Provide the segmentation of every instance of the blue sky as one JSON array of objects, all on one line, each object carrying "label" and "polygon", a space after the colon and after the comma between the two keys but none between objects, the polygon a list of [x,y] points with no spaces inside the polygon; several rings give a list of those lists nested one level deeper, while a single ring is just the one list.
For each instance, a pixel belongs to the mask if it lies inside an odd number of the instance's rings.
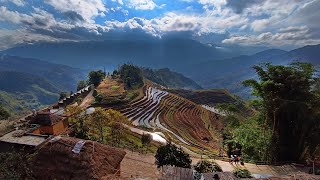
[{"label": "blue sky", "polygon": [[187,34],[192,38],[205,43],[212,43],[223,45],[264,46],[272,48],[301,47],[301,46],[320,43],[320,12],[320,0],[0,0],[0,50],[13,47],[21,43],[30,43],[38,41],[48,41],[61,42],[68,41],[101,40],[111,33],[118,33],[139,32],[160,38],[169,33]]}]

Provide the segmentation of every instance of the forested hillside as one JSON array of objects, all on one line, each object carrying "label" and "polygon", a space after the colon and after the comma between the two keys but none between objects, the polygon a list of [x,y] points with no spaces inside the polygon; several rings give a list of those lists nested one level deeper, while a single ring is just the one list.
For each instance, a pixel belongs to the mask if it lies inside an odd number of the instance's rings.
[{"label": "forested hillside", "polygon": [[1,55],[0,62],[0,105],[4,106],[12,115],[16,115],[38,108],[43,105],[48,105],[57,101],[59,97],[59,93],[65,91],[69,92],[76,90],[77,82],[85,77],[85,73],[81,70],[62,65],[54,64],[39,60],[34,59],[30,59],[0,54]]},{"label": "forested hillside", "polygon": [[142,70],[143,74],[144,77],[154,82],[166,87],[177,89],[177,88],[182,89],[188,89],[192,90],[201,89],[203,88],[191,79],[186,77],[182,74],[175,72],[172,71],[168,68],[159,69],[155,69],[155,70],[147,68],[143,68]]}]

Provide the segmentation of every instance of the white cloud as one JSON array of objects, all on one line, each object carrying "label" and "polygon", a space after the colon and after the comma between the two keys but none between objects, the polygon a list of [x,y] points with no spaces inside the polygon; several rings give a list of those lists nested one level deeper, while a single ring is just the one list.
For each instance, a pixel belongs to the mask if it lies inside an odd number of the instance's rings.
[{"label": "white cloud", "polygon": [[157,7],[158,7],[156,3],[152,0],[127,0],[127,5],[129,8],[133,8],[137,10],[152,10]]},{"label": "white cloud", "polygon": [[299,46],[315,44],[319,44],[320,42],[320,37],[314,37],[313,33],[305,26],[301,26],[299,27],[289,27],[280,29],[279,32],[274,33],[268,32],[262,33],[258,35],[244,35],[232,36],[231,38],[223,40],[223,43],[230,44],[252,45],[275,46],[279,47],[288,45],[295,46]]},{"label": "white cloud", "polygon": [[22,14],[18,13],[20,12],[15,11],[11,11],[6,8],[8,7],[1,6],[0,8],[0,12],[1,16],[0,17],[0,21],[5,21],[10,22],[15,24],[19,24],[23,22],[24,23],[33,23],[33,19],[30,15]]},{"label": "white cloud", "polygon": [[94,23],[94,22],[93,18],[97,16],[104,16],[104,12],[108,11],[107,10],[102,0],[54,0],[45,0],[45,2],[49,4],[55,8],[55,9],[60,11],[63,12],[74,11],[76,12],[83,17],[83,19],[87,21],[88,22]]},{"label": "white cloud", "polygon": [[55,38],[51,36],[35,33],[28,31],[30,30],[24,29],[18,29],[14,30],[0,29],[0,50],[4,50],[8,48],[12,47],[19,44],[26,43],[32,43],[40,41],[52,42],[65,41],[73,41],[75,40],[61,39]]},{"label": "white cloud", "polygon": [[9,2],[13,3],[18,6],[23,6],[27,3],[26,2],[25,0],[0,0],[0,2]]},{"label": "white cloud", "polygon": [[199,35],[208,33],[225,31],[227,29],[235,27],[240,27],[244,25],[247,21],[247,19],[243,19],[238,15],[228,16],[224,17],[206,16],[202,16],[182,14],[177,14],[172,12],[164,15],[163,17],[150,19],[151,20],[135,17],[123,22],[117,21],[106,21],[106,26],[111,29],[141,29],[150,34],[156,36],[160,36],[168,32],[174,32],[189,31],[195,34]]}]

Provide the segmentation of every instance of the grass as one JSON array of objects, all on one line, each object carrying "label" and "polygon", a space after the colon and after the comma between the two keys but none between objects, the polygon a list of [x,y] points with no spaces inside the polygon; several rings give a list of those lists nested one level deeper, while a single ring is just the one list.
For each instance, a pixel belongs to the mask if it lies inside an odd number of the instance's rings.
[{"label": "grass", "polygon": [[113,79],[109,77],[108,77],[104,79],[97,88],[97,92],[100,94],[102,94],[108,96],[119,96],[123,95],[126,91],[124,89],[124,84],[120,82],[119,82],[115,79]]},{"label": "grass", "polygon": [[115,90],[113,91],[120,89],[120,86],[119,86],[113,85],[115,86],[111,86],[111,90]]}]

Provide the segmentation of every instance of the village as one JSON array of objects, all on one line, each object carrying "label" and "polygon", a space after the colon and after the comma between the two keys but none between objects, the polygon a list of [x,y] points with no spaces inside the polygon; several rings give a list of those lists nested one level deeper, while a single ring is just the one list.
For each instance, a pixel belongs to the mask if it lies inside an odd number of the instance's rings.
[{"label": "village", "polygon": [[[94,93],[96,89],[94,85],[90,85],[64,98],[52,105],[38,111],[34,111],[29,115],[16,121],[13,130],[0,135],[0,152],[22,151],[25,153],[32,153],[36,152],[33,162],[32,169],[36,177],[47,177],[47,179],[157,179],[194,179],[194,170],[190,168],[183,168],[168,166],[163,166],[159,170],[155,164],[155,159],[153,153],[145,153],[126,148],[117,148],[105,145],[95,141],[79,139],[71,136],[74,130],[74,126],[68,120],[71,115],[65,112],[67,107],[72,106],[80,107],[84,116],[92,113],[96,110],[92,105],[95,100]],[[159,145],[167,143],[164,134],[154,133],[136,127],[140,125],[157,126],[165,132],[166,131],[178,140],[171,143],[178,143],[178,141],[185,146],[178,145],[191,155],[193,164],[206,159],[216,161],[222,168],[223,172],[219,172],[202,174],[202,179],[212,179],[215,175],[223,179],[237,179],[232,172],[236,168],[242,167],[236,164],[230,164],[229,159],[223,157],[211,159],[207,156],[196,153],[189,148],[190,144],[173,132],[164,127],[159,121],[159,115],[149,112],[149,116],[141,114],[141,116],[148,117],[156,116],[158,120],[151,122],[147,118],[142,121],[132,119],[135,115],[130,115],[130,111],[136,115],[139,111],[133,109],[124,111],[132,122],[134,126],[124,125],[133,133],[139,135],[150,134],[153,142]],[[290,165],[286,166],[273,167],[266,165],[259,165],[246,163],[245,167],[255,174],[257,178],[267,178],[273,176],[290,179],[292,177],[286,175],[293,174],[296,178],[305,179],[316,179],[317,178],[302,172],[308,172],[308,167]],[[144,95],[137,102],[144,100],[150,100],[155,108],[158,106],[162,97],[169,93],[149,87]],[[120,95],[114,92],[124,92],[115,87],[115,81],[108,77],[97,88],[99,92],[105,92],[110,94],[114,94],[115,98]],[[136,105],[132,107],[142,107]],[[151,107],[148,109],[155,109]]]}]

